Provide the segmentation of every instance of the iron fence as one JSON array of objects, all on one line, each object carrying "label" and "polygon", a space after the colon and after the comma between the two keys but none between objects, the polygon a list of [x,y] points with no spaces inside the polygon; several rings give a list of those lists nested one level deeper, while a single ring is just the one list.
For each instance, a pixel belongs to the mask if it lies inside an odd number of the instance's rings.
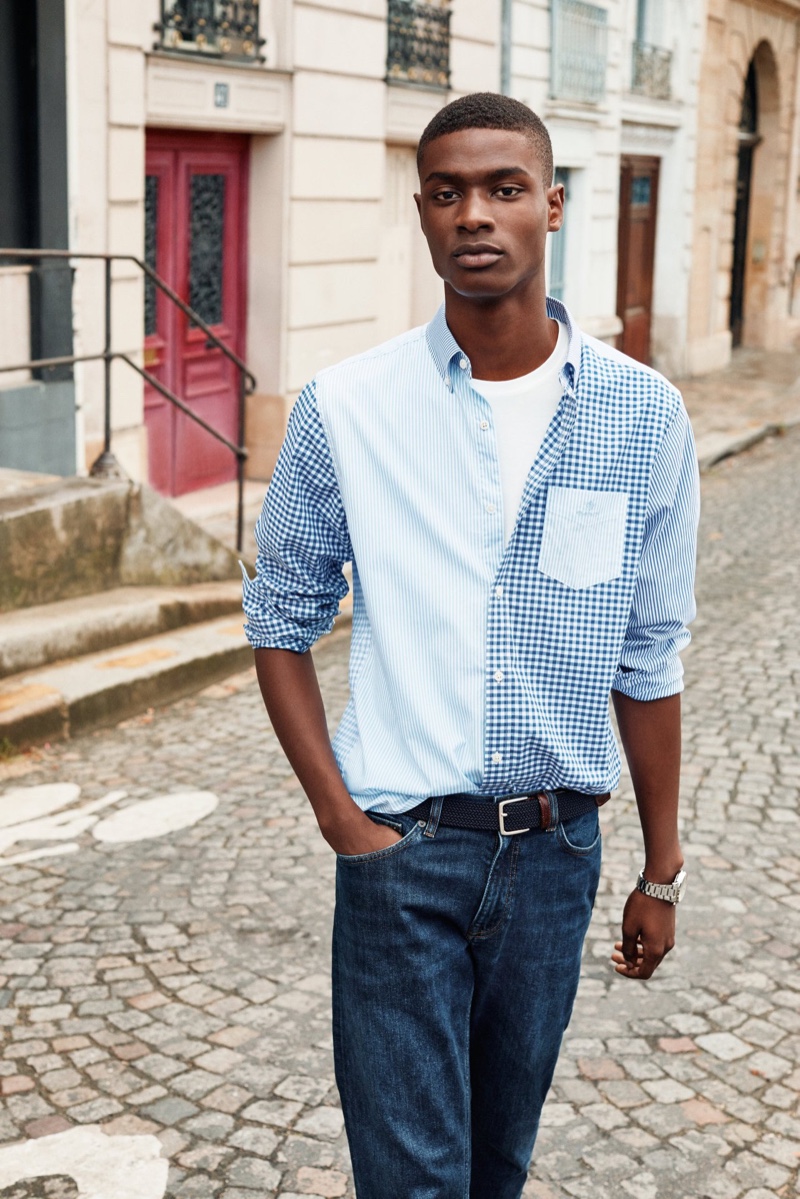
[{"label": "iron fence", "polygon": [[265,39],[259,36],[259,0],[161,0],[161,20],[153,27],[159,38],[154,49],[204,56],[221,57],[243,61],[265,61],[260,49],[265,43]]},{"label": "iron fence", "polygon": [[[147,263],[132,255],[95,253],[77,253],[67,250],[48,250],[0,248],[0,264],[5,260],[38,263],[54,260],[103,261],[104,267],[104,349],[96,353],[35,359],[20,363],[0,366],[0,374],[27,370],[41,372],[93,361],[104,361],[104,449],[90,469],[90,474],[95,477],[122,477],[122,472],[112,450],[111,389],[111,366],[115,359],[123,361],[175,407],[228,449],[237,459],[237,548],[241,551],[243,544],[244,496],[244,473],[248,452],[245,445],[246,398],[257,388],[256,380],[246,365],[203,320]],[[233,363],[239,374],[238,405],[238,444],[233,442],[206,421],[150,372],[140,366],[128,353],[113,350],[111,338],[112,320],[112,262],[134,263],[143,272],[146,279],[182,311],[206,335],[206,348],[218,350]]]},{"label": "iron fence", "polygon": [[637,41],[632,44],[632,64],[631,91],[654,99],[667,100],[671,99],[671,75],[672,53],[668,50]]}]

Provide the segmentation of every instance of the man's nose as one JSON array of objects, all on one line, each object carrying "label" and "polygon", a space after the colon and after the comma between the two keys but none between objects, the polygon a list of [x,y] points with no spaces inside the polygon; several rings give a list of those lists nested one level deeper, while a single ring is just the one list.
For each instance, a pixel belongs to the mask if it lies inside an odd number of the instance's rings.
[{"label": "man's nose", "polygon": [[488,199],[475,192],[468,192],[463,198],[459,211],[459,225],[466,230],[473,231],[480,228],[492,228],[493,224]]}]

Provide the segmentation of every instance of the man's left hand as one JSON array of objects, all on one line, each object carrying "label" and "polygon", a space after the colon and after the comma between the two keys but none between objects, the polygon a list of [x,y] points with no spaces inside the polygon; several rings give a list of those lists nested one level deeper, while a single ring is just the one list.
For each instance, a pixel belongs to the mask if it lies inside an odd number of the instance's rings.
[{"label": "man's left hand", "polygon": [[627,978],[640,979],[649,979],[669,951],[674,947],[676,918],[675,906],[665,901],[647,896],[635,889],[630,895],[624,908],[622,924],[622,940],[615,943],[612,959],[617,973]]}]

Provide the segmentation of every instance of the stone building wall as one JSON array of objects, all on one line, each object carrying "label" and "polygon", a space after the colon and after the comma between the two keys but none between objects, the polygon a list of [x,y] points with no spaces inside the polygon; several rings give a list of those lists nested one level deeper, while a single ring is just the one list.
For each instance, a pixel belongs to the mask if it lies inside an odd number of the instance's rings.
[{"label": "stone building wall", "polygon": [[730,305],[740,120],[747,71],[755,55],[759,96],[759,132],[762,138],[754,153],[750,215],[745,261],[743,344],[771,348],[788,346],[798,330],[795,263],[799,248],[797,222],[798,144],[798,37],[800,33],[800,4],[793,0],[708,0],[706,37],[701,75],[698,126],[698,164],[694,219],[695,233],[689,304],[688,370],[698,374],[726,365],[731,356]]}]

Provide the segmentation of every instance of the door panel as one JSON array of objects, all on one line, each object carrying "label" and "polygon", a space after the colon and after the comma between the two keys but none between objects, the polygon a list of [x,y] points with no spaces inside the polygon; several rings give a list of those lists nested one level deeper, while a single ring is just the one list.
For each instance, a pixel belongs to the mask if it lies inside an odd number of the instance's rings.
[{"label": "door panel", "polygon": [[[148,149],[146,171],[145,212],[145,259],[158,275],[173,286],[175,281],[175,238],[170,235],[175,205],[175,181],[173,157],[168,151]],[[144,366],[171,390],[175,389],[174,359],[166,352],[175,340],[175,308],[152,282],[145,282],[145,335]],[[145,385],[144,404],[148,443],[149,478],[152,486],[162,493],[173,494],[172,472],[173,419],[171,405],[152,387]]]},{"label": "door panel", "polygon": [[[235,136],[156,132],[147,135],[148,244],[158,272],[233,351],[243,357],[245,320],[247,138]],[[202,330],[162,295],[147,305],[145,352],[154,374],[204,419],[232,441],[238,440],[238,372],[220,350],[210,344]],[[176,494],[234,479],[237,465],[231,452],[149,387],[145,402],[149,442],[151,483],[164,493]]]},{"label": "door panel", "polygon": [[617,312],[624,325],[619,348],[625,353],[645,363],[650,362],[650,338],[656,231],[659,165],[658,158],[624,158],[621,162],[618,256]]}]

